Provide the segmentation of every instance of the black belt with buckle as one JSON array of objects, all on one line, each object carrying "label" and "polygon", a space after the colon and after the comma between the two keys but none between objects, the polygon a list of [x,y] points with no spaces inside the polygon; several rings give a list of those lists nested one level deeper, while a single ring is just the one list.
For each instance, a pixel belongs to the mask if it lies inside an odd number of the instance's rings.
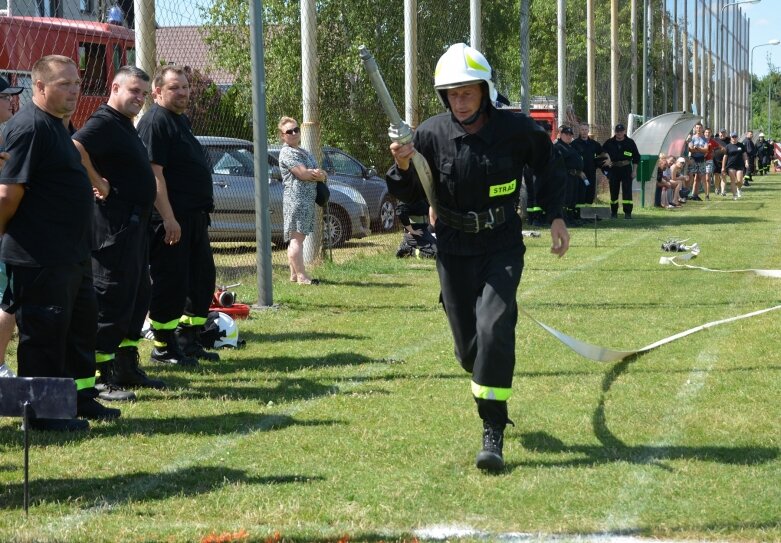
[{"label": "black belt with buckle", "polygon": [[502,224],[506,221],[506,206],[500,206],[492,207],[485,211],[479,213],[474,211],[462,212],[448,209],[440,204],[437,210],[437,218],[442,220],[447,225],[458,230],[470,233],[477,233],[483,230],[488,230]]},{"label": "black belt with buckle", "polygon": [[617,161],[612,163],[613,168],[614,167],[623,167],[628,166],[632,163],[631,162],[630,160],[624,160],[620,161]]}]

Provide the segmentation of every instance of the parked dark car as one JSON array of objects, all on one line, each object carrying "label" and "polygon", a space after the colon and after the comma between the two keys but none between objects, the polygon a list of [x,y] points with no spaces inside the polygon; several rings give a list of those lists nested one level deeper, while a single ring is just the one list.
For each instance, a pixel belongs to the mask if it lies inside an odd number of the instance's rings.
[{"label": "parked dark car", "polygon": [[[394,229],[397,223],[397,218],[395,212],[397,203],[394,197],[389,194],[386,183],[383,178],[378,177],[377,172],[374,168],[368,168],[355,158],[343,151],[337,148],[327,146],[323,147],[322,168],[328,173],[329,181],[334,180],[353,187],[361,194],[368,205],[372,228],[376,231],[389,231]],[[269,145],[269,153],[277,157],[281,146],[277,145]]]},{"label": "parked dark car", "polygon": [[[252,143],[247,140],[221,137],[197,136],[206,153],[212,172],[215,207],[211,220],[210,235],[211,241],[255,241],[255,221],[254,162]],[[367,204],[359,192],[350,186],[329,179],[330,198],[327,210],[323,215],[323,229],[325,241],[330,240],[332,246],[338,247],[350,239],[366,237],[370,230],[370,220]],[[273,244],[283,245],[283,184],[277,159],[271,151],[269,157],[269,188],[271,237]]]}]

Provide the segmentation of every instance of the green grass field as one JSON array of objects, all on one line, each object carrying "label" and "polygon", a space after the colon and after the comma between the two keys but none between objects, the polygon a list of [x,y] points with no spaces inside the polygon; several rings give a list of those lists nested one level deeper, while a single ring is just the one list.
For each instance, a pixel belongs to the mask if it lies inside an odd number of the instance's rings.
[{"label": "green grass field", "polygon": [[[455,362],[448,328],[438,302],[438,285],[433,261],[395,259],[391,248],[384,253],[337,259],[314,270],[324,283],[314,288],[289,284],[284,266],[275,266],[274,309],[257,311],[239,326],[247,348],[221,352],[222,360],[189,371],[146,365],[150,375],[170,382],[169,391],[142,391],[117,423],[94,423],[89,435],[32,434],[30,517],[22,509],[23,451],[19,420],[0,419],[0,541],[167,542],[252,541],[422,541],[438,535],[449,540],[600,541],[616,536],[678,540],[737,541],[781,541],[781,311],[711,328],[621,363],[599,363],[580,357],[523,315],[518,320],[515,382],[505,446],[506,473],[486,476],[473,467],[481,431],[467,377]],[[781,268],[781,176],[758,177],[740,201],[713,196],[710,202],[690,202],[681,210],[636,209],[634,221],[601,221],[595,248],[593,228],[572,229],[572,248],[562,260],[549,254],[549,235],[527,240],[526,266],[519,294],[520,305],[538,319],[583,341],[620,350],[634,349],[697,325],[781,304],[781,281],[748,273],[717,273],[659,265],[661,241],[672,237],[698,243],[703,251],[691,264],[719,270]],[[254,278],[247,272],[226,275],[241,277],[240,300],[255,301]]]}]

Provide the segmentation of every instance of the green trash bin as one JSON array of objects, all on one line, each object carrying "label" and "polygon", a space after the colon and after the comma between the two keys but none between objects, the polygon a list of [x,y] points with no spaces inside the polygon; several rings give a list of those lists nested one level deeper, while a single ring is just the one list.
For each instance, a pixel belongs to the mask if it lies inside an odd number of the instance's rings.
[{"label": "green trash bin", "polygon": [[[641,155],[641,159],[637,171],[637,181],[640,185],[640,201],[641,207],[645,207],[646,199],[646,183],[652,180],[654,176],[654,172],[658,159],[658,155]],[[651,194],[653,198],[653,192]]]}]

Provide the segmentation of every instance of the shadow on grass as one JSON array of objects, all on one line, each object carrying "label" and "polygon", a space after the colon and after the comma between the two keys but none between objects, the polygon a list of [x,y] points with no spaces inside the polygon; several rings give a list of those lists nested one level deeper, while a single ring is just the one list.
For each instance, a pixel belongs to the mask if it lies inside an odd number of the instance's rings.
[{"label": "shadow on grass", "polygon": [[[193,466],[173,471],[145,472],[106,477],[34,478],[30,481],[30,494],[32,507],[41,502],[51,503],[77,501],[86,505],[78,509],[101,508],[131,502],[147,502],[182,496],[186,497],[209,493],[224,487],[237,484],[255,485],[307,484],[325,480],[322,476],[303,475],[299,474],[262,476],[249,475],[246,471],[216,466]],[[23,483],[4,485],[0,500],[0,509],[23,509]]]},{"label": "shadow on grass", "polygon": [[[642,354],[628,357],[614,365],[605,375],[602,384],[602,396],[592,416],[593,429],[601,445],[569,445],[546,432],[535,432],[521,434],[521,444],[529,450],[540,453],[569,454],[580,454],[582,458],[557,461],[522,462],[515,465],[540,465],[554,467],[592,466],[620,461],[629,463],[653,465],[669,471],[673,469],[661,463],[666,460],[690,459],[736,465],[756,465],[776,460],[779,456],[779,449],[775,447],[748,446],[744,447],[710,446],[640,445],[630,447],[609,430],[605,411],[606,395],[612,386],[631,364],[641,358]],[[512,470],[513,465],[507,467]]]}]

